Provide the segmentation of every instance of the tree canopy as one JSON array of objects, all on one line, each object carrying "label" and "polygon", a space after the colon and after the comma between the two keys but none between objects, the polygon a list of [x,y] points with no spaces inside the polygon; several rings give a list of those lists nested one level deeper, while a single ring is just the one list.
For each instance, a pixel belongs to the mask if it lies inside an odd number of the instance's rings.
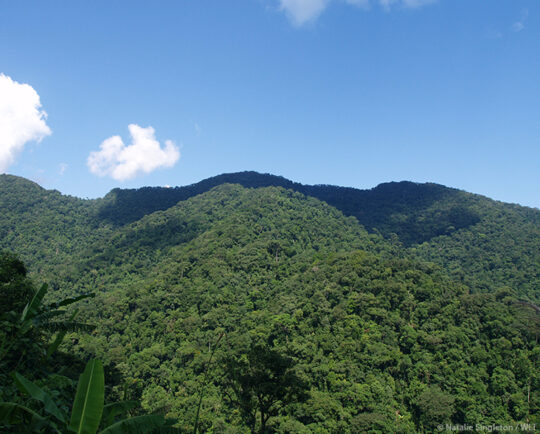
[{"label": "tree canopy", "polygon": [[[29,273],[19,259],[8,252],[0,257],[0,297],[15,301],[4,310],[15,310],[25,306],[31,293],[24,289],[30,277],[40,276],[51,284],[44,301],[48,306],[95,290],[95,298],[79,301],[78,321],[96,325],[91,333],[67,334],[58,352],[82,360],[98,359],[104,363],[108,395],[112,400],[140,400],[143,412],[164,414],[176,420],[179,430],[207,432],[432,432],[440,423],[495,424],[538,421],[538,315],[539,211],[505,204],[441,186],[406,183],[387,183],[368,193],[326,186],[303,187],[332,197],[322,201],[285,179],[247,173],[237,177],[249,186],[216,183],[234,176],[207,180],[173,204],[161,199],[162,190],[116,191],[104,199],[89,201],[66,197],[12,177],[0,177],[8,192],[0,196],[6,205],[16,200],[13,191],[22,197],[20,208],[0,217],[3,246],[15,251],[27,262]],[[361,226],[371,218],[377,225]],[[133,211],[136,199],[141,209]]]}]

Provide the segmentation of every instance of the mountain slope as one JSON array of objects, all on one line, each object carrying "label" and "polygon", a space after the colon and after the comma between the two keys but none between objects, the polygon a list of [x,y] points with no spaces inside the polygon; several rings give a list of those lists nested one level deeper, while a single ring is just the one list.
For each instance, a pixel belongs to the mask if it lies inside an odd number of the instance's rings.
[{"label": "mountain slope", "polygon": [[349,216],[353,216],[370,231],[378,232],[386,238],[400,241],[421,259],[438,263],[457,279],[465,283],[475,291],[495,291],[499,288],[510,287],[521,297],[538,302],[540,283],[540,210],[493,201],[484,197],[434,184],[417,184],[409,182],[389,183],[367,190],[330,186],[308,186],[292,182],[281,177],[250,172],[242,172],[217,176],[186,187],[166,188],[150,187],[134,190],[115,189],[101,200],[82,200],[46,190],[27,180],[7,175],[0,175],[0,205],[3,212],[0,216],[0,247],[15,250],[29,265],[31,270],[44,272],[51,279],[65,263],[77,259],[88,246],[98,240],[102,243],[120,227],[159,210],[166,210],[177,203],[198,195],[224,183],[236,183],[248,188],[277,186],[293,190],[326,202]]},{"label": "mountain slope", "polygon": [[[0,182],[4,211],[0,217],[0,226],[12,232],[6,245],[33,260],[34,276],[41,267],[39,278],[52,282],[57,298],[94,290],[98,295],[81,308],[80,319],[98,326],[91,335],[70,335],[65,350],[85,358],[97,356],[123,376],[111,385],[116,394],[142,400],[144,410],[163,412],[179,419],[183,429],[191,432],[201,394],[200,428],[217,432],[249,432],[249,423],[239,410],[231,367],[244,366],[246,372],[259,372],[247,356],[256,348],[288,362],[304,397],[277,405],[267,427],[273,432],[361,432],[372,428],[381,432],[432,432],[439,423],[506,424],[510,421],[536,420],[539,388],[536,317],[516,301],[515,294],[525,287],[511,287],[498,273],[467,275],[459,266],[471,246],[457,243],[455,236],[467,236],[479,255],[496,252],[506,259],[511,246],[496,246],[500,239],[516,238],[518,226],[533,235],[528,246],[518,240],[513,248],[529,253],[515,264],[521,277],[535,268],[535,213],[464,193],[446,193],[434,202],[417,193],[416,208],[401,208],[400,222],[425,213],[433,219],[463,202],[482,218],[477,223],[405,249],[394,235],[367,232],[357,219],[314,197],[280,187],[246,188],[225,183],[175,204],[122,225],[104,219],[102,212],[112,203],[112,196],[98,201],[82,201],[42,189],[22,179],[7,177]],[[374,216],[400,196],[402,205],[411,191],[422,191],[422,186],[387,184],[378,192],[386,196],[379,208],[365,209]],[[441,245],[448,244],[445,255],[455,255],[457,262],[447,268]],[[443,266],[423,262],[420,256],[429,254]],[[475,276],[477,288],[470,288],[463,282]],[[51,247],[60,242],[66,250],[57,254]],[[20,209],[10,211],[21,195]],[[486,226],[494,229],[479,236]],[[215,349],[214,365],[208,362]]]},{"label": "mountain slope", "polygon": [[119,225],[136,220],[148,213],[167,208],[225,182],[239,184],[247,188],[277,186],[293,190],[326,202],[349,216],[353,216],[370,231],[375,231],[390,239],[395,233],[399,241],[424,260],[436,262],[476,291],[493,291],[504,286],[511,287],[522,297],[538,301],[540,284],[540,210],[499,202],[480,196],[435,184],[418,184],[410,182],[387,183],[368,190],[323,185],[309,186],[293,182],[281,177],[250,172],[241,172],[217,176],[186,187],[166,188],[146,188],[135,190],[113,190],[106,198],[106,204],[100,208],[99,218]]},{"label": "mountain slope", "polygon": [[318,200],[279,188],[248,189],[226,184],[119,229],[105,245],[97,245],[79,273],[81,288],[92,287],[102,292],[83,314],[89,322],[98,320],[98,333],[80,338],[78,346],[83,355],[89,351],[120,368],[135,398],[140,396],[146,411],[163,411],[180,419],[185,430],[191,430],[211,348],[223,336],[217,348],[201,412],[203,430],[246,432],[247,428],[228,398],[226,360],[231,357],[240,363],[255,343],[292,359],[296,373],[307,385],[307,400],[283,407],[270,425],[274,432],[358,432],[372,427],[383,432],[431,431],[441,421],[488,423],[522,419],[532,406],[526,399],[529,382],[537,381],[530,368],[535,361],[534,339],[521,319],[508,291],[490,295],[470,295],[467,287],[451,281],[440,268],[406,257],[406,252],[377,235],[370,235],[354,220]]},{"label": "mountain slope", "polygon": [[35,183],[20,177],[8,175],[0,175],[0,249],[8,249],[17,252],[33,272],[45,273],[48,278],[55,274],[54,270],[79,252],[86,242],[95,238],[101,230],[95,217],[98,201],[85,200],[63,195],[57,191],[46,190]]},{"label": "mountain slope", "polygon": [[[390,246],[379,235],[370,235],[352,218],[346,218],[337,210],[315,199],[282,188],[245,189],[237,185],[223,184],[205,193],[179,203],[174,207],[145,216],[141,220],[116,229],[109,237],[87,245],[87,250],[73,262],[76,274],[83,274],[93,270],[105,277],[109,275],[107,268],[112,265],[122,267],[131,264],[134,268],[129,272],[153,273],[156,265],[165,258],[175,257],[174,251],[211,230],[222,236],[242,238],[249,236],[257,238],[257,244],[275,255],[276,262],[291,255],[307,251],[316,252],[329,246],[344,251],[361,248],[379,251],[390,250]],[[95,281],[91,283],[99,288],[104,284]],[[258,252],[253,259],[259,257]]]},{"label": "mountain slope", "polygon": [[424,260],[434,262],[445,268],[450,275],[477,291],[484,292],[489,291],[494,292],[500,288],[511,288],[521,297],[536,301],[540,300],[540,211],[506,204],[502,204],[479,197],[470,197],[470,207],[478,212],[482,217],[478,223],[466,229],[456,231],[450,235],[436,237],[410,250]]},{"label": "mountain slope", "polygon": [[99,214],[101,218],[120,225],[137,220],[146,214],[166,209],[179,201],[187,199],[224,183],[239,184],[247,188],[256,188],[274,186],[290,189],[326,202],[335,207],[347,215],[356,217],[360,223],[370,230],[374,228],[385,234],[396,233],[404,244],[417,243],[473,224],[479,221],[477,213],[467,207],[463,192],[436,184],[419,184],[405,181],[382,184],[370,190],[364,190],[326,185],[311,186],[293,182],[278,176],[253,172],[241,172],[216,176],[188,186],[171,188],[149,187],[132,190],[115,189],[105,197],[106,203],[100,210]]}]

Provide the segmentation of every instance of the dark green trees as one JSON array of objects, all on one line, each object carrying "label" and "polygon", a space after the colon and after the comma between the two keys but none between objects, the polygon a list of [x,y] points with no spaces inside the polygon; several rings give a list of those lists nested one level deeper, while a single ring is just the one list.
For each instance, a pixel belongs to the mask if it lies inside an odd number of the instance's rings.
[{"label": "dark green trees", "polygon": [[423,391],[417,398],[414,404],[415,406],[415,414],[419,425],[422,429],[432,431],[439,425],[449,423],[454,412],[454,398],[450,395],[442,391],[439,386],[430,386]]},{"label": "dark green trees", "polygon": [[25,265],[17,256],[9,252],[5,251],[0,253],[0,317],[11,311],[21,311],[24,306],[30,299],[34,292],[32,284],[27,278],[27,271]]},{"label": "dark green trees", "polygon": [[225,376],[223,383],[223,390],[228,400],[241,411],[243,419],[252,432],[266,433],[268,418],[279,415],[281,409],[291,403],[304,401],[307,397],[307,384],[294,372],[294,363],[292,359],[281,354],[267,345],[256,344],[251,347],[248,353],[238,357],[228,357],[224,359]]}]

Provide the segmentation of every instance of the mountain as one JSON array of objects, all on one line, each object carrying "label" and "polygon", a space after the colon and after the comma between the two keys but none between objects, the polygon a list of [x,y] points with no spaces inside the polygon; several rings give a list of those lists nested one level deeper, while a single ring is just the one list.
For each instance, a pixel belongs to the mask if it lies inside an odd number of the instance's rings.
[{"label": "mountain", "polygon": [[[90,239],[98,238],[154,212],[164,210],[225,183],[241,185],[246,188],[281,187],[321,200],[341,211],[345,216],[353,216],[369,231],[401,243],[420,259],[436,263],[475,291],[494,291],[503,287],[512,288],[520,297],[537,301],[540,282],[540,210],[494,201],[485,197],[430,183],[394,182],[382,184],[370,190],[323,185],[302,185],[278,176],[253,172],[241,172],[216,176],[188,186],[171,188],[157,187],[146,187],[138,189],[114,189],[101,200],[85,200],[64,196],[57,192],[49,192],[27,180],[7,175],[0,175],[0,206],[9,211],[0,218],[0,234],[11,234],[0,243],[0,247],[14,249],[28,262],[46,269],[54,256],[60,264],[71,258],[73,250],[84,247]],[[14,234],[28,234],[28,224],[32,225],[32,232],[40,231],[46,239],[33,234],[32,240],[13,240]],[[10,228],[18,228],[10,233]],[[43,260],[45,253],[49,259]]]},{"label": "mountain", "polygon": [[0,175],[0,207],[2,211],[0,217],[0,248],[15,251],[28,265],[32,272],[41,274],[49,281],[57,274],[57,270],[81,252],[89,242],[108,230],[107,225],[100,224],[96,217],[101,200],[86,200],[64,195],[57,191],[46,190],[33,182],[19,177],[8,175]]},{"label": "mountain", "polygon": [[419,184],[411,182],[393,182],[380,185],[370,190],[365,190],[327,185],[305,185],[293,182],[278,176],[253,172],[241,172],[216,176],[188,186],[171,188],[149,187],[138,189],[115,189],[106,196],[107,204],[100,209],[100,217],[113,223],[121,225],[137,220],[143,216],[158,210],[164,210],[180,201],[205,192],[224,183],[239,184],[246,188],[257,188],[273,186],[294,190],[305,195],[314,197],[335,207],[346,215],[356,217],[360,223],[369,229],[376,229],[385,234],[396,233],[404,244],[420,243],[439,235],[445,234],[473,225],[481,219],[476,211],[470,208],[467,195],[460,191],[435,184]]},{"label": "mountain", "polygon": [[[263,414],[267,414],[266,432],[432,432],[440,423],[499,425],[537,420],[540,378],[538,374],[538,315],[519,299],[538,300],[539,211],[498,202],[434,184],[388,183],[367,191],[327,186],[302,186],[278,177],[248,173],[224,175],[178,189],[115,190],[101,200],[81,200],[45,190],[25,179],[0,176],[2,248],[14,250],[26,260],[34,278],[51,282],[57,298],[93,291],[98,294],[81,307],[80,319],[97,325],[93,333],[72,335],[65,346],[75,357],[98,357],[115,372],[111,391],[120,397],[140,399],[144,409],[178,418],[180,429],[192,431],[197,412],[202,432],[250,432],[252,426],[261,431]],[[433,235],[411,242],[421,228]],[[279,400],[271,391],[280,390]]]}]

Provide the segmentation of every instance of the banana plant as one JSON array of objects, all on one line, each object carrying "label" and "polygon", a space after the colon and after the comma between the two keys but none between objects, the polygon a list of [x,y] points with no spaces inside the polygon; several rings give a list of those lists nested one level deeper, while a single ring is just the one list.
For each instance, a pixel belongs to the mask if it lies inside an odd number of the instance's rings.
[{"label": "banana plant", "polygon": [[96,433],[99,427],[102,415],[104,403],[104,371],[101,361],[94,359],[87,364],[85,369],[79,380],[76,394],[72,409],[69,429],[78,434],[92,434]]},{"label": "banana plant", "polygon": [[[5,371],[11,372],[19,370],[26,360],[25,356],[29,351],[29,347],[33,346],[35,354],[40,354],[43,359],[48,360],[59,347],[68,332],[75,331],[92,331],[95,327],[74,321],[79,310],[74,311],[67,319],[61,318],[67,314],[65,307],[84,299],[94,297],[92,293],[66,299],[56,303],[43,304],[48,288],[48,284],[43,284],[35,293],[33,297],[26,305],[21,313],[9,312],[2,325],[10,332],[4,335],[4,339],[0,343],[0,363]],[[51,335],[55,338],[44,349],[41,345],[35,345],[38,340],[35,338],[36,333],[40,335]]]},{"label": "banana plant", "polygon": [[180,432],[171,426],[175,421],[165,419],[163,415],[145,415],[116,421],[116,417],[139,404],[134,401],[125,401],[104,405],[104,371],[101,361],[93,358],[86,366],[79,379],[70,417],[54,401],[50,394],[20,374],[14,374],[15,382],[20,391],[42,404],[44,416],[20,404],[7,402],[0,402],[0,428],[25,424],[39,430],[45,427],[57,433],[96,434],[101,426],[100,434],[143,433],[149,433]]},{"label": "banana plant", "polygon": [[[163,415],[146,415],[118,420],[123,415],[138,405],[136,401],[123,401],[104,405],[104,370],[100,360],[93,358],[86,366],[79,379],[70,414],[45,390],[15,371],[12,375],[18,390],[28,396],[32,401],[40,403],[40,412],[16,402],[0,402],[0,431],[7,429],[11,432],[47,432],[89,434],[96,434],[101,427],[100,434],[141,433],[173,433],[179,431],[171,426],[175,421],[165,419]],[[66,314],[65,307],[86,298],[93,297],[95,294],[86,294],[49,304],[42,303],[49,287],[44,283],[35,293],[20,315],[14,313],[13,326],[15,331],[9,343],[0,345],[0,362],[6,354],[13,353],[13,349],[24,347],[22,343],[32,330],[43,332],[56,333],[54,340],[42,352],[44,361],[50,358],[63,341],[67,332],[74,331],[90,331],[94,327],[74,321],[78,311],[76,309],[67,320],[60,318]],[[14,368],[24,359],[26,349],[24,348]]]},{"label": "banana plant", "polygon": [[78,310],[73,313],[68,320],[52,321],[52,319],[66,314],[66,311],[62,308],[87,298],[95,297],[94,293],[83,294],[76,297],[65,299],[59,302],[47,305],[43,305],[43,300],[48,290],[48,284],[43,284],[36,292],[33,297],[23,310],[19,320],[20,326],[23,333],[33,327],[39,328],[44,331],[48,331],[53,333],[58,332],[57,336],[46,353],[50,356],[59,345],[68,331],[91,331],[95,328],[91,325],[74,322],[74,319],[77,314]]}]

